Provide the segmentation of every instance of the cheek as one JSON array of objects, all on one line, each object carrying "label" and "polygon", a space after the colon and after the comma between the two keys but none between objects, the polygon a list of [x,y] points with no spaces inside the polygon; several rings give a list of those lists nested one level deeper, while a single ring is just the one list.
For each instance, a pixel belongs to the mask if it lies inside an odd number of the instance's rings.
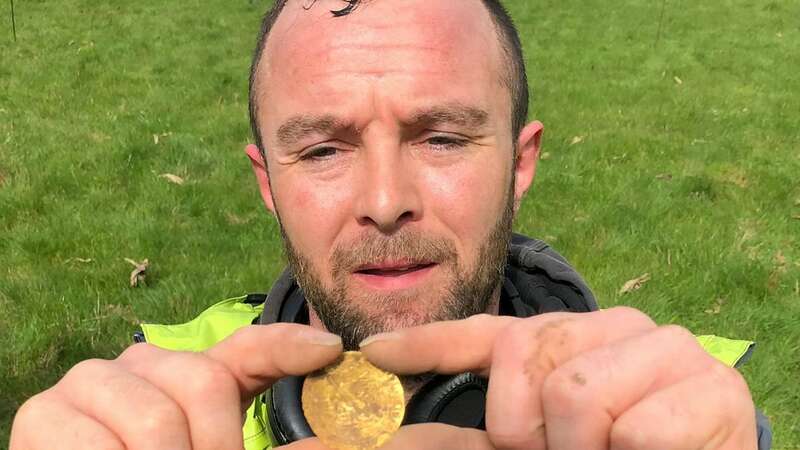
[{"label": "cheek", "polygon": [[505,207],[507,187],[510,183],[510,176],[504,173],[505,168],[493,161],[482,164],[471,164],[451,170],[426,174],[426,183],[430,207],[432,211],[447,228],[457,235],[466,247],[477,245],[495,225]]},{"label": "cheek", "polygon": [[337,234],[345,220],[348,198],[345,190],[322,184],[308,183],[277,183],[276,200],[282,224],[296,249],[309,258],[319,267],[333,244]]}]

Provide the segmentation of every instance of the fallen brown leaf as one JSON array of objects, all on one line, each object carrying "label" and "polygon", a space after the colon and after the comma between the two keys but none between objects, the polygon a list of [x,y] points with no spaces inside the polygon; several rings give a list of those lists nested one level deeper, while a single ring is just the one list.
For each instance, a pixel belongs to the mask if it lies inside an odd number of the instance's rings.
[{"label": "fallen brown leaf", "polygon": [[707,314],[716,315],[720,313],[722,305],[726,302],[724,298],[717,298],[712,308],[708,309],[707,308],[704,312]]},{"label": "fallen brown leaf", "polygon": [[64,261],[65,264],[67,264],[75,262],[82,263],[89,263],[93,262],[93,259],[91,258],[71,257]]},{"label": "fallen brown leaf", "polygon": [[646,273],[638,277],[630,280],[625,283],[620,290],[618,294],[626,294],[639,289],[648,281],[650,280],[650,273]]},{"label": "fallen brown leaf", "polygon": [[226,212],[225,215],[228,223],[232,225],[240,225],[245,224],[249,222],[250,221],[237,215],[231,212]]},{"label": "fallen brown leaf", "polygon": [[108,135],[104,133],[98,131],[94,131],[89,133],[89,137],[95,142],[98,143],[102,143],[107,141],[111,139],[112,138]]},{"label": "fallen brown leaf", "polygon": [[171,136],[173,134],[170,132],[163,132],[165,133],[157,134],[153,134],[153,140],[155,145],[158,145],[160,141],[160,138]]},{"label": "fallen brown leaf", "polygon": [[747,188],[749,185],[749,181],[744,171],[739,169],[729,169],[721,174],[720,179],[725,182],[731,183],[741,188]]},{"label": "fallen brown leaf", "polygon": [[778,250],[774,257],[776,265],[779,267],[785,267],[786,265],[786,258],[782,252],[782,251]]},{"label": "fallen brown leaf", "polygon": [[583,136],[574,136],[571,141],[570,144],[571,145],[575,145],[580,143],[584,141],[585,137]]},{"label": "fallen brown leaf", "polygon": [[159,175],[159,177],[164,178],[170,182],[179,185],[183,185],[185,181],[184,179],[179,176],[169,173],[164,173]]},{"label": "fallen brown leaf", "polygon": [[149,260],[145,258],[142,262],[137,262],[129,258],[125,258],[125,262],[126,261],[135,267],[130,276],[130,287],[136,287],[140,284],[146,284],[145,278],[147,270],[149,266]]}]

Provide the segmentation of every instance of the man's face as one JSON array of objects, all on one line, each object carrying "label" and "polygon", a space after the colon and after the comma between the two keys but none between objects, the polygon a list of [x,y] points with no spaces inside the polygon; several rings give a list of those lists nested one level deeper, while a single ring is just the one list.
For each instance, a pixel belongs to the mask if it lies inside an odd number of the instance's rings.
[{"label": "man's face", "polygon": [[541,125],[526,128],[520,141],[520,156],[515,165],[511,129],[511,98],[504,81],[504,59],[491,18],[479,0],[451,1],[411,0],[402,3],[386,0],[366,2],[350,15],[334,19],[329,10],[342,8],[341,1],[320,0],[307,10],[300,1],[290,1],[272,29],[257,77],[260,128],[267,155],[268,173],[256,167],[265,201],[279,218],[290,263],[312,307],[312,321],[318,317],[329,330],[342,335],[348,348],[372,333],[436,320],[453,319],[486,311],[496,299],[514,208],[532,180]]}]

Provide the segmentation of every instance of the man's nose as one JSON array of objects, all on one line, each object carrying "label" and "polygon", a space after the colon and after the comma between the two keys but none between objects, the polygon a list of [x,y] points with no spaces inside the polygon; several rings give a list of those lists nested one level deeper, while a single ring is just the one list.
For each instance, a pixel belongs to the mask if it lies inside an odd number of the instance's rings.
[{"label": "man's nose", "polygon": [[374,226],[384,233],[390,233],[398,229],[405,223],[417,220],[422,216],[422,200],[420,196],[413,167],[413,161],[407,161],[399,151],[385,151],[367,156],[360,168],[362,172],[360,177],[362,181],[358,187],[358,197],[356,201],[355,212],[360,225],[370,225]]}]

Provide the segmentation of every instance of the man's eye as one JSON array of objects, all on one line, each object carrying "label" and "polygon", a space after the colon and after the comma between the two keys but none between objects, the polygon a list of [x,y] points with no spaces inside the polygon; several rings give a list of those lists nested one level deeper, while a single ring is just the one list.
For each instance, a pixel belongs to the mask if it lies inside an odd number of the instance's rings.
[{"label": "man's eye", "polygon": [[448,136],[435,136],[426,140],[427,144],[439,149],[454,149],[458,148],[463,147],[467,144],[467,140]]},{"label": "man's eye", "polygon": [[321,147],[319,148],[312,149],[303,154],[301,157],[302,160],[321,160],[329,158],[333,156],[337,153],[338,149],[331,147]]}]

